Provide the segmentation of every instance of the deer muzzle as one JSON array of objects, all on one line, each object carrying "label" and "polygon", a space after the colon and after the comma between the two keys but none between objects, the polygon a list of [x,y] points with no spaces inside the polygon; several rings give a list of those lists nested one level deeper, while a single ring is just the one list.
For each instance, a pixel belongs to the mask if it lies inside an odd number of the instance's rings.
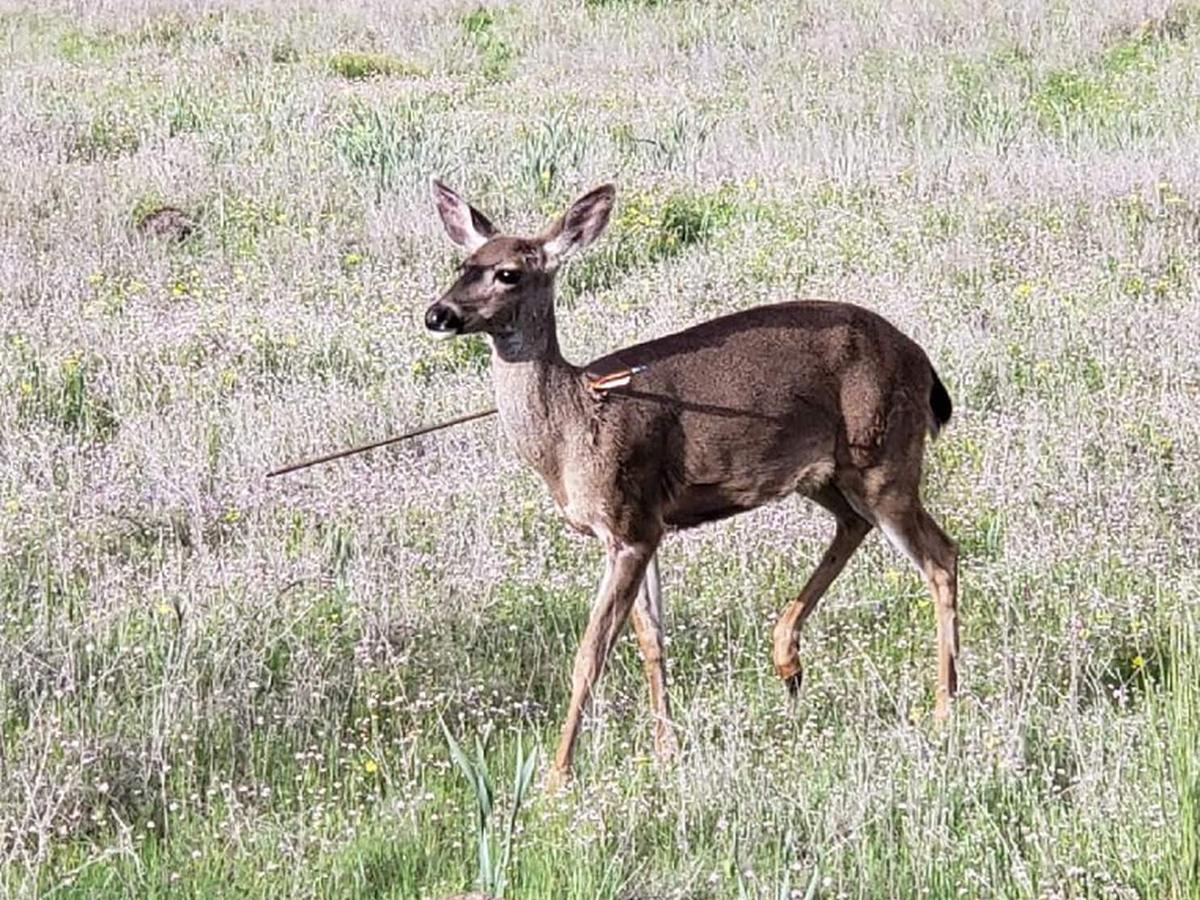
[{"label": "deer muzzle", "polygon": [[464,322],[461,312],[443,301],[437,301],[428,308],[425,315],[425,325],[435,338],[443,339],[462,333]]}]

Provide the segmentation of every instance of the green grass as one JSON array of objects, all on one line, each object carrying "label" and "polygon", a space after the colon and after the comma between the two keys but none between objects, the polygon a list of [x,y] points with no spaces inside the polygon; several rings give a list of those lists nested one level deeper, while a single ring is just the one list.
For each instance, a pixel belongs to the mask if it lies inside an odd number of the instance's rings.
[{"label": "green grass", "polygon": [[631,192],[625,196],[612,224],[607,243],[579,262],[565,277],[563,295],[568,301],[577,291],[593,291],[616,285],[622,277],[639,268],[672,259],[707,244],[730,226],[739,213],[734,192],[728,184],[709,192],[675,191],[665,196]]},{"label": "green grass", "polygon": [[[614,1],[450,7],[145,13],[138,4],[112,4],[77,17],[51,9],[0,13],[0,116],[7,126],[0,186],[0,896],[439,898],[500,881],[508,898],[1183,898],[1200,896],[1200,637],[1197,283],[1200,20],[1193,4],[1174,4],[1145,20],[1120,3],[1061,3],[1014,17],[955,2],[907,9]],[[567,531],[538,479],[518,464],[490,419],[270,481],[270,468],[488,406],[492,401],[486,341],[428,342],[420,317],[456,273],[427,194],[435,174],[458,188],[506,230],[536,234],[589,186],[617,184],[610,229],[561,275],[558,317],[564,352],[575,362],[756,303],[808,296],[850,300],[880,311],[926,348],[955,401],[955,419],[926,453],[926,501],[962,549],[963,697],[948,725],[934,724],[933,609],[918,575],[876,535],[868,539],[804,630],[805,689],[793,709],[770,669],[770,628],[825,548],[831,525],[800,500],[669,538],[663,549],[671,694],[684,756],[673,768],[655,764],[641,663],[632,636],[621,639],[580,742],[576,782],[560,795],[541,786],[569,695],[571,662],[601,570],[601,548]],[[161,205],[178,206],[199,224],[185,243],[142,238],[134,223]],[[515,804],[518,749],[537,758],[528,794]]]},{"label": "green grass", "polygon": [[503,35],[501,26],[509,11],[480,7],[461,17],[460,24],[465,44],[477,53],[479,71],[485,81],[494,83],[506,80],[519,53]]},{"label": "green grass", "polygon": [[428,72],[422,67],[402,60],[388,54],[351,51],[342,51],[331,56],[328,61],[328,67],[331,72],[348,80],[360,80],[378,77],[409,76],[424,76]]}]

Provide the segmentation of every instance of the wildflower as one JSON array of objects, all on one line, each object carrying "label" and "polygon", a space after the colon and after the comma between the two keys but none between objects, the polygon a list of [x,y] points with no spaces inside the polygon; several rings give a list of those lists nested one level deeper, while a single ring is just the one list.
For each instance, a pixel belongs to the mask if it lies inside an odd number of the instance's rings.
[{"label": "wildflower", "polygon": [[378,769],[377,763],[372,759],[367,759],[364,763],[364,769],[369,774],[375,774]]}]

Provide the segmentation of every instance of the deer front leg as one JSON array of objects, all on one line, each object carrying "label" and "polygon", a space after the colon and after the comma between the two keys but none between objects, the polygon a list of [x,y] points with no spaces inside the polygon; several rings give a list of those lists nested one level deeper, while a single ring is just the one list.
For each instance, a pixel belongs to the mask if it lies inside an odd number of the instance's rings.
[{"label": "deer front leg", "polygon": [[574,662],[571,698],[555,757],[551,783],[562,783],[569,779],[573,753],[584,711],[594,686],[601,674],[606,660],[633,606],[648,563],[654,553],[656,542],[630,543],[613,538],[609,540],[606,571]]},{"label": "deer front leg", "polygon": [[632,621],[643,660],[643,667],[648,686],[652,714],[654,719],[655,754],[661,760],[666,761],[674,758],[678,752],[678,745],[670,714],[662,623],[663,605],[657,558],[657,554],[651,558],[632,610]]}]

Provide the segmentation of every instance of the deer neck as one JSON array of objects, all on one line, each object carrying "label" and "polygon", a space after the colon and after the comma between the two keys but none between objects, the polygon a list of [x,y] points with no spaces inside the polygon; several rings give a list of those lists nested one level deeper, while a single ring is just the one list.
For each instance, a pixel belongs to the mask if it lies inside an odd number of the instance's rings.
[{"label": "deer neck", "polygon": [[507,437],[521,457],[550,481],[556,481],[561,467],[561,448],[568,441],[581,414],[585,398],[579,371],[562,357],[558,343],[552,302],[542,305],[542,314],[525,316],[504,332],[493,335],[493,381],[499,415]]}]

